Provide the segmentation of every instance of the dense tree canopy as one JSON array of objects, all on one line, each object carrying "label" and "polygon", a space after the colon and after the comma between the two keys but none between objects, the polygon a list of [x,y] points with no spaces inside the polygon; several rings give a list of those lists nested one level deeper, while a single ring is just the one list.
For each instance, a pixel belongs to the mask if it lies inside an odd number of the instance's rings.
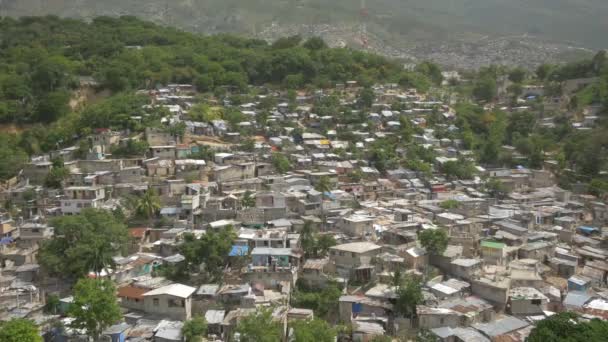
[{"label": "dense tree canopy", "polygon": [[39,330],[35,323],[32,321],[24,319],[13,319],[6,322],[0,322],[0,341],[7,342],[21,342],[25,341],[32,342],[42,342],[43,340],[39,333]]},{"label": "dense tree canopy", "polygon": [[396,313],[409,318],[414,318],[416,315],[416,306],[422,302],[423,298],[421,281],[417,277],[409,276],[401,280],[401,282],[398,286],[396,292],[397,297],[394,306]]},{"label": "dense tree canopy", "polygon": [[240,341],[245,342],[270,342],[281,341],[283,334],[281,324],[273,318],[271,309],[261,309],[249,315],[241,320],[236,327],[236,332],[240,334]]},{"label": "dense tree canopy", "polygon": [[421,246],[425,248],[428,253],[438,255],[443,253],[447,247],[448,243],[448,236],[447,232],[443,229],[428,229],[421,231],[418,235],[418,239],[420,240]]},{"label": "dense tree canopy", "polygon": [[91,272],[99,273],[111,269],[114,265],[113,257],[119,255],[128,238],[126,226],[117,220],[111,212],[97,209],[84,209],[79,215],[58,217],[50,222],[56,231],[53,239],[44,241],[39,252],[39,263],[49,272],[60,277],[73,278],[84,276]]},{"label": "dense tree canopy", "polygon": [[198,342],[203,341],[203,337],[206,337],[207,329],[207,323],[204,317],[200,316],[196,316],[191,319],[185,322],[182,329],[182,333],[186,342]]},{"label": "dense tree canopy", "polygon": [[228,255],[236,238],[236,234],[231,226],[218,231],[210,230],[205,234],[198,238],[191,234],[184,235],[184,241],[180,246],[180,252],[186,259],[184,265],[179,265],[169,269],[166,275],[175,280],[183,280],[188,278],[190,272],[197,272],[204,271],[210,281],[217,281],[221,277],[223,268],[226,264],[228,259]]},{"label": "dense tree canopy", "polygon": [[[0,120],[25,122],[54,120],[68,111],[69,92],[78,87],[80,76],[92,76],[103,87],[116,92],[136,88],[149,88],[161,83],[175,82],[196,84],[203,90],[210,90],[217,86],[231,86],[244,90],[248,83],[257,84],[271,83],[292,85],[298,87],[308,83],[318,83],[324,80],[339,81],[366,79],[399,81],[401,76],[406,74],[399,65],[379,56],[347,49],[330,49],[319,37],[304,41],[298,36],[282,38],[270,45],[263,41],[223,35],[217,36],[201,36],[144,22],[132,17],[111,18],[99,17],[88,23],[54,17],[18,19],[4,18],[0,23],[0,69],[3,75],[0,79],[0,107],[9,109]],[[432,63],[421,68],[418,78],[428,75],[435,80],[440,74]]]},{"label": "dense tree canopy", "polygon": [[74,303],[69,307],[68,314],[75,319],[70,324],[72,328],[79,329],[85,329],[88,336],[92,337],[96,342],[104,329],[119,321],[122,316],[115,293],[116,289],[113,282],[109,280],[88,278],[84,278],[79,280],[74,288]]},{"label": "dense tree canopy", "polygon": [[550,317],[537,323],[527,339],[528,342],[542,342],[546,341],[565,342],[595,342],[604,341],[608,335],[608,322],[598,319],[594,319],[587,321],[581,319],[576,313],[570,312],[565,312]]},{"label": "dense tree canopy", "polygon": [[17,145],[17,136],[4,133],[0,133],[0,180],[5,180],[15,175],[24,165],[29,160],[26,152]]},{"label": "dense tree canopy", "polygon": [[333,282],[329,282],[323,289],[310,289],[300,285],[298,289],[294,294],[292,300],[293,307],[298,307],[310,309],[314,311],[316,317],[318,317],[329,320],[334,320],[337,313],[339,299],[342,294],[342,292],[337,284]]},{"label": "dense tree canopy", "polygon": [[335,341],[336,333],[336,329],[331,327],[325,320],[316,318],[311,320],[295,320],[291,325],[294,331],[294,342],[331,342]]}]

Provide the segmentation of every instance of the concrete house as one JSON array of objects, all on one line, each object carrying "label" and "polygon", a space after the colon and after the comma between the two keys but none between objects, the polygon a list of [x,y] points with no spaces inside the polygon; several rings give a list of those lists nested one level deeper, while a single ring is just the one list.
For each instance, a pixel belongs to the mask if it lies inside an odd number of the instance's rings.
[{"label": "concrete house", "polygon": [[425,249],[417,247],[411,247],[405,251],[404,256],[405,261],[406,265],[410,268],[421,270],[425,268],[428,264],[428,255]]},{"label": "concrete house", "polygon": [[28,247],[32,247],[42,241],[48,239],[52,237],[54,233],[54,228],[50,227],[46,224],[34,223],[25,223],[19,227],[19,242],[21,246]]},{"label": "concrete house", "polygon": [[329,259],[307,259],[302,268],[302,272],[300,276],[299,275],[299,280],[311,288],[323,288],[331,278],[326,271],[329,261]]},{"label": "concrete house", "polygon": [[484,278],[479,278],[481,279],[471,281],[471,288],[472,294],[486,300],[498,308],[503,308],[506,306],[508,299],[508,294],[510,287],[510,279],[507,278],[503,279],[495,280]]},{"label": "concrete house", "polygon": [[468,280],[473,278],[475,274],[479,273],[481,270],[482,264],[479,259],[468,259],[460,258],[452,261],[451,266],[451,273],[455,276],[464,279]]},{"label": "concrete house", "polygon": [[373,219],[365,216],[357,215],[353,215],[351,216],[342,218],[340,224],[341,230],[347,234],[351,236],[357,236],[359,237],[373,235]]},{"label": "concrete house", "polygon": [[432,329],[446,326],[452,328],[462,325],[464,316],[455,310],[444,308],[436,308],[419,305],[416,308],[418,319],[418,324],[421,329]]},{"label": "concrete house", "polygon": [[350,322],[358,317],[364,316],[369,317],[388,317],[388,316],[392,310],[392,305],[386,302],[374,300],[366,296],[345,295],[340,297],[339,304],[340,322]]},{"label": "concrete house", "polygon": [[340,276],[348,279],[351,278],[358,281],[366,282],[374,278],[375,268],[372,264],[372,260],[382,252],[382,247],[370,242],[355,242],[334,246],[330,248],[330,261],[334,266],[336,271]]},{"label": "concrete house", "polygon": [[222,182],[240,180],[251,178],[255,176],[255,163],[238,163],[240,164],[224,165],[216,165],[212,170],[212,178],[217,182]]},{"label": "concrete house", "polygon": [[144,299],[143,294],[150,291],[150,288],[138,287],[129,285],[119,288],[118,291],[117,296],[120,300],[120,305],[125,308],[133,310],[144,311]]},{"label": "concrete house", "polygon": [[8,237],[10,238],[16,238],[19,232],[14,224],[14,221],[8,217],[8,214],[6,217],[2,218],[0,216],[0,238]]},{"label": "concrete house", "polygon": [[519,287],[515,288],[510,288],[509,295],[508,309],[512,315],[519,316],[542,315],[547,308],[549,300],[545,295],[535,288],[529,287]]},{"label": "concrete house", "polygon": [[196,289],[192,287],[176,283],[162,287],[156,289],[143,294],[144,308],[145,313],[156,314],[178,320],[187,320],[191,318],[192,314],[191,310],[192,304],[192,296]]},{"label": "concrete house", "polygon": [[468,326],[475,323],[484,322],[489,322],[493,320],[495,316],[494,307],[488,302],[476,296],[468,296],[468,297],[449,299],[439,303],[437,307],[454,310],[464,315],[463,320],[464,326]]},{"label": "concrete house", "polygon": [[73,215],[78,214],[85,208],[100,208],[102,205],[105,198],[105,191],[103,187],[89,186],[91,187],[84,186],[80,187],[69,187],[64,189],[64,198],[60,199],[61,205],[61,212],[65,215]]},{"label": "concrete house", "polygon": [[502,265],[504,261],[506,256],[505,249],[506,245],[502,242],[486,241],[482,241],[480,245],[481,252],[481,256],[486,264],[491,264]]},{"label": "concrete house", "polygon": [[176,146],[174,145],[157,145],[155,146],[150,146],[150,152],[152,156],[157,158],[164,159],[171,159],[171,160],[176,158]]},{"label": "concrete house", "polygon": [[109,130],[109,129],[100,128],[95,130],[95,133],[90,137],[92,149],[102,154],[106,154],[110,152],[111,146],[120,143],[121,136],[119,132]]}]

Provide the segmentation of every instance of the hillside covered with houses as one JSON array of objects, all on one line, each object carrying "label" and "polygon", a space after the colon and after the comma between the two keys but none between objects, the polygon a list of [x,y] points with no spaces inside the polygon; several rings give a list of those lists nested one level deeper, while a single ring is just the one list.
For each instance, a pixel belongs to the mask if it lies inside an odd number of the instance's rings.
[{"label": "hillside covered with houses", "polygon": [[329,47],[319,38],[284,37],[273,44],[228,36],[199,36],[129,18],[98,18],[89,23],[48,17],[0,20],[0,119],[6,132],[0,135],[0,339],[30,333],[20,341],[375,341],[561,341],[561,331],[580,330],[587,341],[601,341],[608,317],[608,192],[607,158],[608,62],[605,50],[589,60],[561,65],[540,65],[537,70],[491,66],[476,70],[443,70],[430,61],[412,65],[362,52]]}]

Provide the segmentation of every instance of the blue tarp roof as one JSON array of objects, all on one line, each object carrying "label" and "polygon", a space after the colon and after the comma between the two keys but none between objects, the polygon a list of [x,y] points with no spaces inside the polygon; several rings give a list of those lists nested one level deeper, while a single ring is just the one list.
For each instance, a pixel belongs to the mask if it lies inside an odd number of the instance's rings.
[{"label": "blue tarp roof", "polygon": [[234,245],[231,250],[229,254],[229,256],[244,256],[248,254],[249,248],[248,246]]},{"label": "blue tarp roof", "polygon": [[330,192],[324,192],[324,196],[325,196],[333,200],[337,199],[336,198],[336,196]]},{"label": "blue tarp roof", "polygon": [[11,237],[5,237],[0,240],[0,244],[9,244],[13,242],[15,240]]},{"label": "blue tarp roof", "polygon": [[599,232],[599,229],[594,227],[586,226],[579,226],[578,229],[584,233],[586,234],[590,234],[595,232]]}]

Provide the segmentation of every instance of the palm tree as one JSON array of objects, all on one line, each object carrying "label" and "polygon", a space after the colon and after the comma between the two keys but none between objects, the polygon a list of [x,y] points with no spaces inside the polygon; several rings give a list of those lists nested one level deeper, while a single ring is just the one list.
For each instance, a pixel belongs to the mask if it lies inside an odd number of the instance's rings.
[{"label": "palm tree", "polygon": [[316,185],[315,186],[315,190],[321,192],[321,214],[323,222],[323,230],[325,230],[325,222],[324,203],[324,199],[325,193],[330,193],[332,188],[332,184],[330,178],[327,176],[322,176],[318,181]]},{"label": "palm tree", "polygon": [[159,211],[161,207],[160,199],[155,190],[150,187],[137,202],[136,207],[136,213],[142,217],[146,217],[149,221],[149,225],[151,226],[152,221]]}]

